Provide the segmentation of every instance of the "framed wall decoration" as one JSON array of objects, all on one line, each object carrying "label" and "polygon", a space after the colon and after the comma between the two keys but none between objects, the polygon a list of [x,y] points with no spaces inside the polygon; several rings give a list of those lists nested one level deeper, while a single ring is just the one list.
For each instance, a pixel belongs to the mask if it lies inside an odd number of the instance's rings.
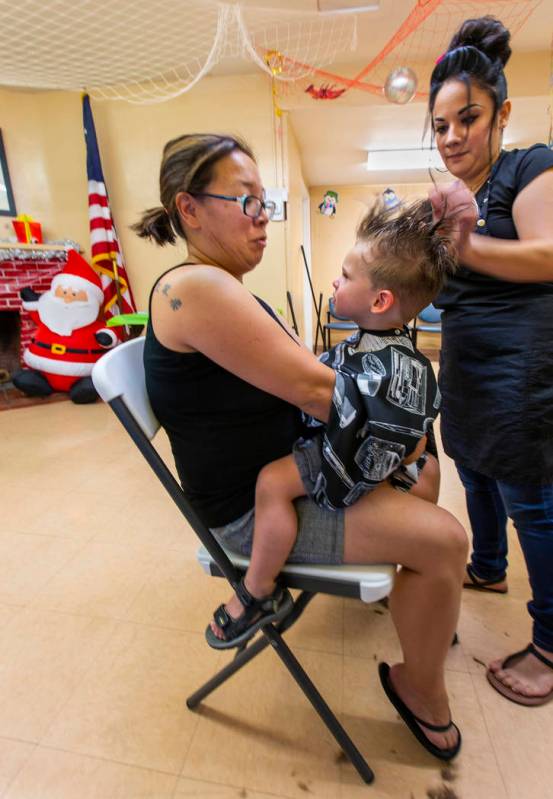
[{"label": "framed wall decoration", "polygon": [[11,184],[1,131],[0,132],[0,216],[16,216],[16,209]]}]

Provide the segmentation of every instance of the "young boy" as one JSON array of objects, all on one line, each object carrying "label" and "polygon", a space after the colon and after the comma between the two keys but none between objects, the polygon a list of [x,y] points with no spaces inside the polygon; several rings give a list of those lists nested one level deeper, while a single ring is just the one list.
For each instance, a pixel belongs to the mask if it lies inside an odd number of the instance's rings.
[{"label": "young boy", "polygon": [[316,435],[296,442],[293,453],[262,468],[256,483],[255,526],[250,565],[233,598],[226,606],[220,605],[205,633],[209,644],[217,649],[243,645],[263,624],[283,618],[292,607],[289,593],[275,588],[275,582],[294,545],[297,532],[297,519],[293,501],[306,494],[329,511],[348,506],[387,479],[399,490],[408,490],[416,483],[428,457],[426,450],[435,455],[431,426],[438,413],[440,397],[430,361],[413,347],[406,325],[437,295],[447,274],[456,270],[454,251],[443,231],[445,223],[434,223],[430,201],[421,201],[390,211],[377,202],[358,226],[356,243],[344,260],[341,276],[333,282],[336,313],[355,321],[361,330],[320,357],[336,372],[336,384],[328,424],[308,420]]}]

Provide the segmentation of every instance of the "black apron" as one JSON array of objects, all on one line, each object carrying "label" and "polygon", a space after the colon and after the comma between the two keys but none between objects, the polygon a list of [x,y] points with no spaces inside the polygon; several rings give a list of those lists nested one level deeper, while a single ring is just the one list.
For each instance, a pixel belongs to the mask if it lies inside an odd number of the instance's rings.
[{"label": "black apron", "polygon": [[[441,427],[444,450],[458,464],[495,479],[513,483],[553,483],[553,283],[512,283],[483,275],[461,266],[434,303],[443,309],[439,383],[442,394]],[[533,178],[553,165],[553,153],[542,144],[531,148],[503,153],[496,165],[490,186],[486,226],[476,232],[499,238],[518,239],[512,217],[512,205],[517,195]],[[481,208],[487,190],[484,186],[476,197]]]}]

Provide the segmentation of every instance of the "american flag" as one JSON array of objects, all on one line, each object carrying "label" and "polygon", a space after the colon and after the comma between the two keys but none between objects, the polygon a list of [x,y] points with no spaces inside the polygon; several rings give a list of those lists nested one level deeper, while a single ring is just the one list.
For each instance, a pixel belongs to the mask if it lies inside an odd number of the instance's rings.
[{"label": "american flag", "polygon": [[92,262],[94,269],[100,273],[104,295],[104,308],[106,319],[119,314],[134,313],[136,309],[113,219],[110,211],[108,195],[104,180],[89,96],[83,94],[83,121],[87,155],[88,195]]}]

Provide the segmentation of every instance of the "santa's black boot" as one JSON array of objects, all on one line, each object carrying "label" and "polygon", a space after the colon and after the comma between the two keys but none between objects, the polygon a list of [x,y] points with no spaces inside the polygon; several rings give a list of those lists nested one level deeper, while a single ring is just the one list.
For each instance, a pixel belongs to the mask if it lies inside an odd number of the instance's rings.
[{"label": "santa's black boot", "polygon": [[12,376],[12,381],[16,388],[28,396],[45,397],[52,394],[53,390],[44,376],[37,372],[30,370],[20,370]]},{"label": "santa's black boot", "polygon": [[87,404],[95,402],[99,396],[94,387],[91,377],[85,377],[74,383],[69,392],[69,395],[72,401],[76,404]]}]

